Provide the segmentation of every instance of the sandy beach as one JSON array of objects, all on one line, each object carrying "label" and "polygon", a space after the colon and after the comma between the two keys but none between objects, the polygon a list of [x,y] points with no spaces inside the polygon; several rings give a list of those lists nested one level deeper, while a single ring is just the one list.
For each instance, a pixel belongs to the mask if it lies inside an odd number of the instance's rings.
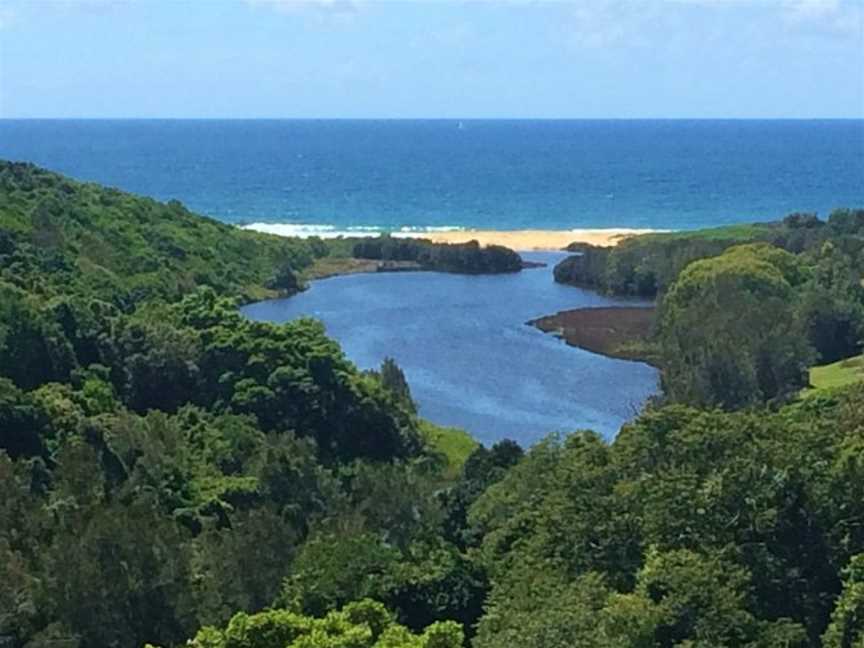
[{"label": "sandy beach", "polygon": [[[475,239],[482,245],[501,245],[517,251],[556,251],[562,249],[571,243],[578,242],[601,246],[613,246],[627,237],[659,231],[650,229],[605,228],[599,229],[545,230],[495,230],[455,229],[443,231],[392,231],[391,236],[402,238],[423,238],[439,243],[463,243]],[[275,223],[260,223],[243,224],[243,228],[277,235],[302,238],[316,236],[327,239],[343,237],[376,236],[380,232],[356,230],[342,230],[329,226]]]},{"label": "sandy beach", "polygon": [[613,246],[626,237],[653,232],[648,229],[635,229],[616,228],[612,229],[541,230],[522,230],[506,231],[484,230],[469,230],[423,233],[422,236],[435,242],[446,243],[459,243],[476,240],[482,245],[502,245],[517,251],[559,250],[574,242],[586,243],[599,246]]}]

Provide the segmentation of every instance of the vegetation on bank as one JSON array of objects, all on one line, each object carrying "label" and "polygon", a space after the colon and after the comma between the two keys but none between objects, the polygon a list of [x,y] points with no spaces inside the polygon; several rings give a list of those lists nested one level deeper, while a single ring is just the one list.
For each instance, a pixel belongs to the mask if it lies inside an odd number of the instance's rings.
[{"label": "vegetation on bank", "polygon": [[[484,447],[418,420],[406,377],[392,360],[373,372],[359,372],[313,319],[279,325],[248,321],[237,313],[235,296],[249,297],[277,274],[297,277],[321,251],[315,241],[285,243],[310,253],[265,264],[264,250],[284,240],[250,237],[236,229],[212,230],[230,250],[250,245],[260,256],[228,255],[229,270],[198,271],[208,237],[187,239],[186,258],[163,259],[146,223],[172,231],[169,208],[121,193],[110,217],[102,212],[102,188],[69,182],[68,197],[51,216],[63,236],[41,239],[31,222],[44,194],[57,190],[58,175],[3,167],[9,174],[0,189],[0,399],[0,642],[15,648],[50,646],[83,648],[191,645],[212,648],[453,648],[690,646],[850,648],[864,642],[864,385],[851,385],[770,409],[760,405],[803,355],[794,331],[810,330],[832,350],[838,318],[820,316],[845,310],[856,265],[840,240],[808,257],[751,245],[690,265],[674,283],[659,316],[699,387],[698,407],[670,404],[647,409],[609,444],[590,431],[550,438],[526,452],[511,441]],[[117,260],[144,250],[169,265],[152,275],[87,250],[82,240],[109,240]],[[782,321],[825,296],[811,327],[796,329]],[[772,317],[766,325],[748,311],[732,320],[738,307],[768,306]],[[188,214],[178,221],[208,232],[211,222]],[[675,399],[691,399],[684,379],[669,391]],[[732,403],[744,383],[761,396]],[[727,363],[717,343],[742,347]],[[703,322],[715,335],[687,337]],[[813,285],[831,289],[804,300]]]},{"label": "vegetation on bank", "polygon": [[321,279],[339,275],[374,272],[395,272],[417,270],[470,274],[487,274],[516,272],[524,268],[537,265],[523,260],[516,252],[501,246],[481,246],[475,241],[462,244],[436,243],[425,239],[409,238],[394,238],[386,233],[376,237],[338,237],[320,242],[326,250],[326,255],[318,257],[312,265],[302,271],[301,276],[307,280]]},{"label": "vegetation on bank", "polygon": [[[581,255],[570,257],[556,267],[556,280],[590,285],[620,294],[657,295],[657,324],[647,343],[642,335],[616,344],[625,352],[646,353],[660,366],[664,397],[667,401],[732,409],[758,404],[788,401],[809,384],[808,368],[818,363],[829,364],[860,354],[864,337],[864,210],[836,210],[825,223],[811,215],[794,214],[777,223],[684,233],[647,235],[630,239],[613,249],[586,248]],[[757,242],[740,243],[749,237]]]},{"label": "vegetation on bank", "polygon": [[378,238],[361,240],[354,245],[352,253],[355,258],[400,262],[416,262],[422,269],[469,274],[520,272],[523,266],[522,258],[515,252],[503,246],[492,245],[481,247],[477,241],[458,244],[435,243],[421,239],[399,239],[383,236]]},{"label": "vegetation on bank", "polygon": [[301,272],[301,277],[306,281],[310,281],[351,274],[373,273],[378,272],[380,264],[376,261],[365,259],[357,259],[350,257],[334,256],[331,252],[328,256],[317,258],[313,264]]},{"label": "vegetation on bank", "polygon": [[578,243],[568,246],[568,250],[579,253],[560,262],[555,269],[555,281],[594,289],[614,295],[647,297],[651,298],[664,293],[684,268],[692,261],[719,255],[728,248],[746,243],[765,242],[795,254],[818,251],[825,242],[839,240],[843,242],[843,253],[854,257],[862,251],[861,224],[864,219],[864,210],[837,209],[824,222],[812,214],[794,213],[777,222],[738,225],[690,231],[645,234],[626,238],[614,247],[598,247]]}]

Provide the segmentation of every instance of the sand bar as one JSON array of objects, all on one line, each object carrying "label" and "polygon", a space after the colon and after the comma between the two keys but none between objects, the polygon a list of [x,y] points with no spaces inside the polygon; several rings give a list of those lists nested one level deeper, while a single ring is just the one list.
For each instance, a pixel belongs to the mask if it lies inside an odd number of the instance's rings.
[{"label": "sand bar", "polygon": [[543,230],[522,230],[506,231],[484,230],[466,230],[439,232],[424,232],[422,236],[435,242],[448,243],[459,243],[476,240],[482,245],[502,245],[518,251],[551,250],[559,250],[574,242],[578,242],[601,246],[613,246],[626,237],[652,232],[656,230],[644,229],[611,228],[607,229]]}]

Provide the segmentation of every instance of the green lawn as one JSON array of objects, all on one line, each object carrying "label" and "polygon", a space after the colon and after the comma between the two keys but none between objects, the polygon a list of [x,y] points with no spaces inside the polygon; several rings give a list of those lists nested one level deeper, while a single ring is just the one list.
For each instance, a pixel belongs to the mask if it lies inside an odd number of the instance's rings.
[{"label": "green lawn", "polygon": [[810,371],[810,381],[812,388],[805,390],[803,395],[808,396],[813,395],[822,390],[840,387],[864,380],[864,354],[845,359],[831,364],[813,367]]},{"label": "green lawn", "polygon": [[448,464],[444,472],[448,480],[456,479],[459,475],[464,464],[468,457],[478,446],[478,442],[465,431],[457,428],[450,428],[438,426],[428,421],[420,420],[420,431],[432,448],[446,457]]},{"label": "green lawn", "polygon": [[718,227],[693,230],[685,230],[670,232],[663,232],[644,234],[633,238],[641,240],[684,239],[723,240],[737,240],[743,242],[747,242],[759,239],[763,235],[771,229],[769,225],[757,223],[744,223]]}]

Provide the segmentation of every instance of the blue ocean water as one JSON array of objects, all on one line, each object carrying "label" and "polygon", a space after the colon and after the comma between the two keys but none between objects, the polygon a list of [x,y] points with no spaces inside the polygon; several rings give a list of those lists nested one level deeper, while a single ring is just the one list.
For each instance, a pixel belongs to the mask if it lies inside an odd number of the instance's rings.
[{"label": "blue ocean water", "polygon": [[554,229],[620,227],[684,229],[780,217],[792,211],[815,211],[824,216],[835,206],[864,206],[864,120],[832,121],[701,121],[413,121],[266,120],[240,121],[28,121],[0,120],[0,158],[31,161],[80,179],[96,181],[160,199],[179,199],[193,210],[230,222],[275,222],[307,225],[306,230],[364,228],[471,227],[481,229]]},{"label": "blue ocean water", "polygon": [[525,324],[528,320],[569,308],[620,305],[626,303],[552,281],[551,266],[566,255],[559,253],[525,253],[527,259],[549,262],[549,266],[505,275],[470,276],[427,272],[359,274],[316,281],[309,290],[291,298],[255,303],[244,308],[245,314],[253,319],[282,322],[304,315],[318,317],[359,368],[376,368],[386,356],[393,357],[404,370],[421,415],[437,423],[461,427],[486,444],[508,437],[527,447],[549,433],[593,429],[610,439],[657,389],[658,371],[645,364],[608,358],[568,346],[555,337]]}]

